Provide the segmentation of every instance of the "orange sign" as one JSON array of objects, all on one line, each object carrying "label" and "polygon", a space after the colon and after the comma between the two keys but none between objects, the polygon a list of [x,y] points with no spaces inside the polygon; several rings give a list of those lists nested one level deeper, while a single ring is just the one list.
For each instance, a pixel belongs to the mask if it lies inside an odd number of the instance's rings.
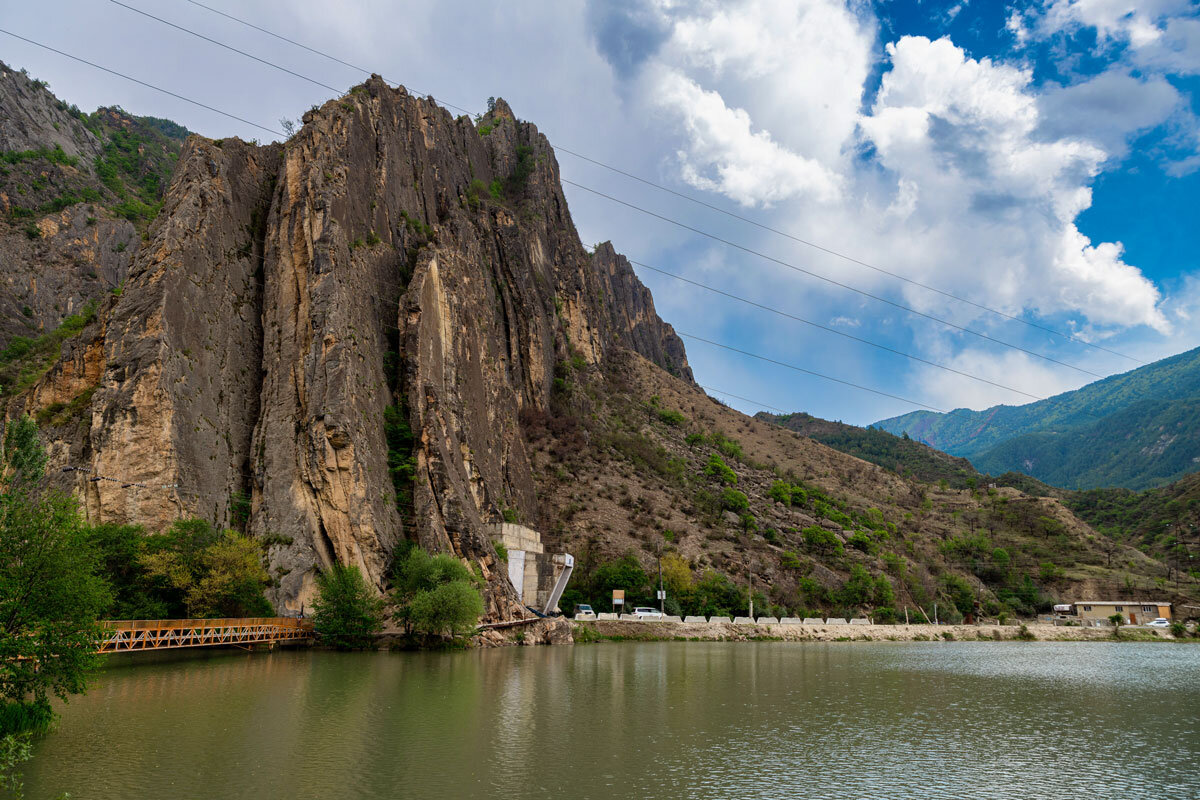
[{"label": "orange sign", "polygon": [[624,604],[625,594],[625,590],[613,590],[612,604],[615,606]]}]

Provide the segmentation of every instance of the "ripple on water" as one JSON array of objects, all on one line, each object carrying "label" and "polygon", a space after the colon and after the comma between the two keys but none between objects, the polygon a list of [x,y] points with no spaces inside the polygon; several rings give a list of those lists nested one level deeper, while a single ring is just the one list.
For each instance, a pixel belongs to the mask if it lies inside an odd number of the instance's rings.
[{"label": "ripple on water", "polygon": [[1141,798],[1193,800],[1200,792],[1195,766],[1200,760],[1200,647],[1146,644],[954,643],[914,644],[660,643],[512,649],[452,654],[354,654],[288,652],[111,670],[90,694],[65,706],[59,729],[41,742],[26,775],[30,798],[52,797],[65,790],[80,798],[393,798],[397,797],[696,798]]}]

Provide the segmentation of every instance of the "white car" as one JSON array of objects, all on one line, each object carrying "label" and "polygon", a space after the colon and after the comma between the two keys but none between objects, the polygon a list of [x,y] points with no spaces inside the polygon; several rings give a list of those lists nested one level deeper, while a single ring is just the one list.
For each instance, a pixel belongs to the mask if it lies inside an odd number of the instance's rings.
[{"label": "white car", "polygon": [[634,616],[640,619],[660,619],[663,617],[663,613],[657,609],[649,607],[635,607],[632,613]]},{"label": "white car", "polygon": [[1157,618],[1151,622],[1145,623],[1147,627],[1161,628],[1165,628],[1169,627],[1169,621],[1164,618]]},{"label": "white car", "polygon": [[596,615],[591,606],[587,604],[577,604],[575,611],[575,619],[595,619]]}]

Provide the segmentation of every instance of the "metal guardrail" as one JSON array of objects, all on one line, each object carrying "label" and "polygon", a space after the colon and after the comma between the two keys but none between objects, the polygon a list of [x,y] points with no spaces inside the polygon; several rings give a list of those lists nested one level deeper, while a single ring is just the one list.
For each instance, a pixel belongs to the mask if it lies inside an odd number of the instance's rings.
[{"label": "metal guardrail", "polygon": [[292,618],[225,618],[219,619],[130,620],[103,621],[105,636],[96,651],[101,654],[138,651],[220,646],[245,646],[261,643],[296,642],[308,640],[314,635],[312,621]]}]

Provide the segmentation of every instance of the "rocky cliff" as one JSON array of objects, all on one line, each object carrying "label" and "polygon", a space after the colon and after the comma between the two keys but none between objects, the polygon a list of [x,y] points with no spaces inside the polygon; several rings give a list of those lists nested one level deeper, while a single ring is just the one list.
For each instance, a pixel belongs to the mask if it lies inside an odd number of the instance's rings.
[{"label": "rocky cliff", "polygon": [[147,219],[152,216],[175,163],[185,129],[166,121],[135,117],[117,109],[101,109],[88,116],[54,97],[45,84],[0,63],[0,338],[0,348],[18,336],[32,338],[57,328],[63,320],[123,285]]},{"label": "rocky cliff", "polygon": [[58,466],[69,466],[90,518],[160,527],[186,513],[229,524],[248,501],[248,529],[268,543],[276,604],[288,610],[311,600],[315,571],[335,561],[359,565],[374,584],[384,586],[391,552],[402,537],[470,559],[488,580],[488,611],[494,619],[510,615],[517,605],[483,526],[506,516],[536,517],[539,499],[519,418],[548,409],[557,379],[572,364],[597,365],[617,350],[629,349],[690,382],[685,350],[626,261],[605,244],[590,254],[581,246],[560,187],[554,152],[533,124],[518,121],[502,100],[478,124],[374,79],[305,116],[303,128],[282,146],[189,138],[162,206],[131,266],[123,290],[60,362],[29,392],[10,404],[10,410],[42,411],[46,397],[69,402],[88,390],[86,406],[69,419],[46,418]]}]

